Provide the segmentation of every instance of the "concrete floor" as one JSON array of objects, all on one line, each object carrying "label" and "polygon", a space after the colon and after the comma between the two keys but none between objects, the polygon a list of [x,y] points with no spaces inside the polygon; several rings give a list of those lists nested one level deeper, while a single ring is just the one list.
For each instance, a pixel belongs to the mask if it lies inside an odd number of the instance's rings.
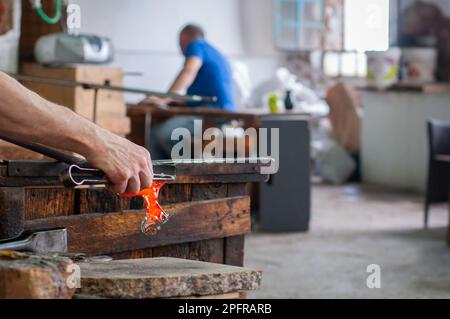
[{"label": "concrete floor", "polygon": [[[384,191],[378,188],[355,186],[340,187],[328,186],[315,186],[313,193],[313,214],[310,233],[304,234],[264,234],[258,233],[248,236],[246,244],[246,266],[263,270],[263,285],[261,289],[250,296],[257,298],[450,298],[450,249],[446,245],[446,229],[448,222],[448,205],[433,206],[431,213],[430,230],[422,230],[423,216],[421,196],[402,193]],[[367,289],[367,265],[376,264],[381,267],[381,289]]]}]

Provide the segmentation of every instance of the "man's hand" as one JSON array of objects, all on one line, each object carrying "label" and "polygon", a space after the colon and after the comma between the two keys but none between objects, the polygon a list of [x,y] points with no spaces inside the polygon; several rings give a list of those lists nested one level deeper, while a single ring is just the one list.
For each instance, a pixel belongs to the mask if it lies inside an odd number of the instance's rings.
[{"label": "man's hand", "polygon": [[45,145],[76,153],[82,155],[95,167],[104,171],[111,182],[110,190],[116,193],[136,193],[143,189],[151,186],[153,176],[151,158],[147,150],[132,143],[127,140],[109,132],[66,108],[47,101],[41,97],[25,88],[16,81],[0,71],[0,134],[27,141]]},{"label": "man's hand", "polygon": [[103,145],[99,149],[95,149],[86,154],[86,159],[95,167],[100,169],[105,172],[112,185],[108,187],[110,191],[120,194],[125,193],[134,194],[145,188],[149,188],[152,183],[153,169],[150,154],[145,148],[136,145],[123,138],[103,130],[100,137]]},{"label": "man's hand", "polygon": [[173,101],[171,98],[161,98],[153,96],[149,96],[141,102],[143,104],[165,108],[169,106]]}]

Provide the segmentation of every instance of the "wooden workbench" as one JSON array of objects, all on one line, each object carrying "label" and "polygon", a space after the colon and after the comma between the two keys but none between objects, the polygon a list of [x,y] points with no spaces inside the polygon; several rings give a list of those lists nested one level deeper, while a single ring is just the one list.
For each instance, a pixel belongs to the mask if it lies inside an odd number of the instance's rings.
[{"label": "wooden workbench", "polygon": [[194,108],[188,107],[169,107],[165,108],[141,104],[128,105],[127,114],[131,121],[131,131],[128,137],[132,142],[150,149],[150,136],[152,127],[170,118],[178,116],[190,116],[197,117],[203,120],[203,129],[207,129],[212,127],[216,127],[218,120],[230,121],[235,120],[239,121],[244,129],[251,128],[260,128],[262,119],[268,116],[273,117],[290,115],[299,116],[309,116],[309,114],[295,111],[276,114],[258,110],[252,110],[237,112],[231,112],[210,107],[198,107]]},{"label": "wooden workbench", "polygon": [[172,216],[169,221],[156,236],[148,237],[140,232],[140,223],[144,217],[143,202],[140,198],[130,199],[122,199],[102,188],[76,189],[64,189],[51,184],[58,184],[57,173],[64,164],[48,164],[37,171],[29,169],[30,165],[37,162],[7,162],[0,163],[0,227],[11,235],[21,222],[19,216],[23,215],[24,225],[27,230],[34,230],[58,227],[68,228],[68,238],[69,252],[93,255],[109,255],[118,259],[130,259],[152,257],[172,257],[243,266],[244,235],[251,231],[250,213],[250,200],[246,193],[246,183],[266,181],[269,176],[260,174],[261,163],[245,164],[207,163],[201,161],[155,162],[155,173],[159,167],[170,167],[177,174],[177,180],[164,187],[161,192],[160,202]]}]

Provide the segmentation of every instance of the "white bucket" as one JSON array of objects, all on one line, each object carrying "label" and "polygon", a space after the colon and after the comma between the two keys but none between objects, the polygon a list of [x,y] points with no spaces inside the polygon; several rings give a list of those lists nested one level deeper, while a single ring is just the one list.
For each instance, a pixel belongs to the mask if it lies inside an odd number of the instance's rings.
[{"label": "white bucket", "polygon": [[403,82],[410,84],[425,84],[435,82],[435,75],[437,64],[437,50],[433,48],[404,48],[403,51]]},{"label": "white bucket", "polygon": [[373,86],[379,88],[385,88],[397,83],[400,66],[401,50],[398,48],[392,48],[387,51],[381,51],[367,52],[367,62],[368,72],[367,81],[369,86]]},{"label": "white bucket", "polygon": [[16,73],[18,69],[18,56],[20,36],[20,26],[21,8],[21,4],[20,0],[15,0],[13,4],[14,6],[14,22],[13,29],[5,34],[0,35],[0,70],[7,72]]}]

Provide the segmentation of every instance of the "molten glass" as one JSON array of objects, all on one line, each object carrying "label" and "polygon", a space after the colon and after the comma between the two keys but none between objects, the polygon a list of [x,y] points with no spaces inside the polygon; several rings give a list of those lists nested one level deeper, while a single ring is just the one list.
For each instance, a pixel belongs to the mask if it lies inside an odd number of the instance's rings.
[{"label": "molten glass", "polygon": [[136,194],[125,194],[120,196],[125,197],[133,197],[142,196],[144,200],[146,207],[146,214],[144,219],[141,225],[141,229],[144,234],[149,235],[154,235],[161,229],[161,225],[165,224],[168,220],[169,216],[162,208],[158,202],[159,195],[161,188],[167,183],[161,182],[157,182],[155,181],[150,188],[144,190]]}]

